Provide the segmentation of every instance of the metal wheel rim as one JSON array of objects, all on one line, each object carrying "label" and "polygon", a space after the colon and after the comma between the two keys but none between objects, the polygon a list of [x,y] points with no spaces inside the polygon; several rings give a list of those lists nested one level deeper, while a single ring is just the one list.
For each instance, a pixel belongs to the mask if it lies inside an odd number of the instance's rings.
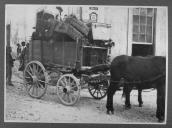
[{"label": "metal wheel rim", "polygon": [[79,82],[77,78],[71,74],[64,74],[66,75],[62,75],[58,81],[57,84],[57,94],[59,99],[61,103],[68,106],[72,106],[72,105],[76,104],[80,97],[80,89],[81,89],[79,85]]},{"label": "metal wheel rim", "polygon": [[34,98],[38,98],[38,99],[42,97],[46,92],[47,88],[47,83],[46,85],[47,80],[47,76],[44,66],[38,61],[32,61],[28,63],[25,68],[24,73],[24,78],[26,90],[30,96]]}]

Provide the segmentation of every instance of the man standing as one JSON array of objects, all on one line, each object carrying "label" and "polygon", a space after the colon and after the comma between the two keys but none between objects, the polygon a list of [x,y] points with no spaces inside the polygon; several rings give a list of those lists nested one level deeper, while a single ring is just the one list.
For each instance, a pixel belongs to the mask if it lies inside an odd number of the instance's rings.
[{"label": "man standing", "polygon": [[21,44],[23,48],[22,47],[22,51],[20,55],[20,62],[19,71],[23,71],[24,69],[25,58],[26,50],[26,44],[27,43],[23,42]]},{"label": "man standing", "polygon": [[18,59],[21,53],[21,47],[19,43],[17,45],[17,57]]},{"label": "man standing", "polygon": [[14,60],[16,60],[12,58],[11,51],[12,51],[10,46],[6,46],[6,76],[7,84],[11,86],[13,86],[12,81],[11,83],[12,73],[12,68],[14,64]]}]

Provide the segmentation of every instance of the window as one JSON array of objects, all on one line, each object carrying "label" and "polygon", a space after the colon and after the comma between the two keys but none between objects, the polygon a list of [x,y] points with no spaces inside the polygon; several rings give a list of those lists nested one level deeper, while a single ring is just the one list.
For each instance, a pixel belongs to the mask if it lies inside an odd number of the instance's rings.
[{"label": "window", "polygon": [[140,43],[148,43],[152,44],[153,43],[153,39],[154,25],[154,19],[155,9],[151,8],[134,8],[133,11],[133,42]]}]

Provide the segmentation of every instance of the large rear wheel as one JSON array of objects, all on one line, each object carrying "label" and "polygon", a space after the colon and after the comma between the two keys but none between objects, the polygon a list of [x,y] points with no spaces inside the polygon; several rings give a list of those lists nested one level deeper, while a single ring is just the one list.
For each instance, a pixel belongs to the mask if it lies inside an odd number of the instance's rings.
[{"label": "large rear wheel", "polygon": [[46,92],[47,88],[47,74],[43,65],[38,61],[32,61],[28,63],[25,68],[24,72],[24,76],[25,86],[27,91],[30,96],[34,98],[38,98],[38,99],[42,97]]}]

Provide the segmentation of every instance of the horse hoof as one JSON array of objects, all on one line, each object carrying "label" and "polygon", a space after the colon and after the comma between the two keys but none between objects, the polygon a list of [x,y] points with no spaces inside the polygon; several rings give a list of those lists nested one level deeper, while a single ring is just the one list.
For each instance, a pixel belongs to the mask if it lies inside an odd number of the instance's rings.
[{"label": "horse hoof", "polygon": [[109,114],[107,115],[114,114],[114,111],[109,110],[105,113]]},{"label": "horse hoof", "polygon": [[131,109],[131,106],[125,106],[125,108],[126,110]]},{"label": "horse hoof", "polygon": [[139,104],[139,107],[142,107],[142,104]]},{"label": "horse hoof", "polygon": [[165,121],[160,119],[158,121],[159,123],[163,123]]},{"label": "horse hoof", "polygon": [[139,107],[142,107],[143,106],[143,102],[139,102]]},{"label": "horse hoof", "polygon": [[161,116],[158,120],[159,123],[163,123],[164,121],[164,117]]}]

